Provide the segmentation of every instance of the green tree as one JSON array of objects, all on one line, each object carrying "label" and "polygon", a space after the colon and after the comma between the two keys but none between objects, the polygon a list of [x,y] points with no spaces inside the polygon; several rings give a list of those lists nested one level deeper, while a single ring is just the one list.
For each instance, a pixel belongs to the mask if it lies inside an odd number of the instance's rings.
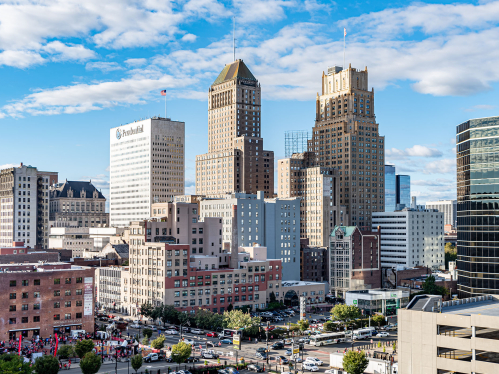
[{"label": "green tree", "polygon": [[183,363],[186,359],[190,357],[192,350],[192,346],[183,342],[179,342],[178,344],[172,346],[171,357],[173,361],[179,364]]},{"label": "green tree", "polygon": [[83,358],[84,357],[86,353],[90,352],[94,349],[94,345],[93,341],[89,339],[84,339],[86,340],[78,341],[74,349],[79,358]]},{"label": "green tree", "polygon": [[84,356],[80,361],[80,368],[83,374],[94,374],[98,372],[101,366],[102,362],[101,357],[92,352],[87,352]]},{"label": "green tree", "polygon": [[58,349],[57,354],[58,355],[60,359],[67,359],[70,357],[74,356],[75,353],[73,345],[63,345]]},{"label": "green tree", "polygon": [[297,323],[298,326],[301,331],[304,331],[308,329],[310,324],[309,324],[308,320],[298,320]]},{"label": "green tree", "polygon": [[271,303],[276,302],[276,296],[274,292],[272,291],[269,296],[270,302]]},{"label": "green tree", "polygon": [[228,313],[229,312],[233,310],[234,309],[232,304],[230,303],[228,307],[227,308]]},{"label": "green tree", "polygon": [[165,336],[161,335],[159,336],[151,342],[151,346],[155,349],[160,349],[164,347],[165,340],[166,340]]},{"label": "green tree", "polygon": [[141,341],[142,344],[148,346],[149,344],[149,339],[146,337],[144,337]]},{"label": "green tree", "polygon": [[123,260],[122,266],[129,266],[129,260],[125,260],[124,262]]},{"label": "green tree", "polygon": [[380,327],[382,322],[386,321],[385,320],[385,316],[379,314],[372,317],[373,321],[373,322],[378,324],[378,327]]},{"label": "green tree", "polygon": [[450,243],[446,243],[445,246],[445,268],[448,269],[449,269],[449,261],[456,261],[457,257],[457,247]]},{"label": "green tree", "polygon": [[245,313],[241,310],[233,310],[231,311],[225,311],[223,315],[223,321],[224,327],[231,329],[237,329],[244,328],[246,329],[252,327],[260,327],[260,317],[251,317],[249,313]]},{"label": "green tree", "polygon": [[345,325],[350,321],[357,319],[361,316],[361,312],[359,308],[353,305],[339,304],[331,309],[331,314],[334,320],[341,321]]},{"label": "green tree", "polygon": [[197,309],[194,316],[195,323],[197,327],[205,329],[209,329],[211,326],[212,312],[206,309]]},{"label": "green tree", "polygon": [[149,318],[152,314],[154,310],[154,307],[149,303],[144,303],[146,304],[142,304],[140,308],[141,312],[142,315]]},{"label": "green tree", "polygon": [[5,374],[31,374],[33,371],[29,363],[25,363],[21,357],[16,354],[4,354],[0,356],[0,373]]},{"label": "green tree", "polygon": [[40,357],[39,357],[35,360],[34,367],[36,373],[51,374],[57,374],[59,371],[59,361],[54,356],[50,355],[45,355]]},{"label": "green tree", "polygon": [[363,374],[369,363],[369,360],[365,356],[365,352],[363,351],[359,352],[355,351],[348,351],[343,358],[343,366],[344,370],[346,370],[348,374]]},{"label": "green tree", "polygon": [[141,355],[139,353],[138,355],[134,355],[131,360],[131,364],[132,368],[135,370],[136,374],[137,372],[141,367],[143,363],[143,360]]},{"label": "green tree", "polygon": [[333,322],[329,321],[323,324],[323,327],[324,331],[325,331],[329,332],[334,331],[335,327],[335,324]]},{"label": "green tree", "polygon": [[179,312],[171,305],[162,305],[159,314],[161,319],[164,324],[168,323],[175,324],[179,324]]},{"label": "green tree", "polygon": [[429,275],[425,280],[422,285],[423,291],[426,294],[437,295],[441,295],[443,296],[449,294],[449,291],[444,287],[443,287],[436,285],[435,281],[435,277],[433,275]]},{"label": "green tree", "polygon": [[147,339],[151,338],[151,337],[153,333],[152,329],[146,328],[145,327],[142,331],[143,336],[149,338]]}]

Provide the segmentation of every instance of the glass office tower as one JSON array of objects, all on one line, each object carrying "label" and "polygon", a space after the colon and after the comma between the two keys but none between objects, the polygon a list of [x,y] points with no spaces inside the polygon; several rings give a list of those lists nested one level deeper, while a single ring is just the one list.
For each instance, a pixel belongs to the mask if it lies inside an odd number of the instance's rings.
[{"label": "glass office tower", "polygon": [[391,212],[395,211],[396,207],[396,183],[395,166],[389,165],[385,165],[385,212]]},{"label": "glass office tower", "polygon": [[499,116],[490,118],[472,119],[457,126],[457,230],[458,234],[457,239],[458,292],[460,297],[469,297],[484,294],[499,294]]},{"label": "glass office tower", "polygon": [[406,207],[411,207],[410,181],[410,175],[396,175],[396,202],[397,206],[402,205]]}]

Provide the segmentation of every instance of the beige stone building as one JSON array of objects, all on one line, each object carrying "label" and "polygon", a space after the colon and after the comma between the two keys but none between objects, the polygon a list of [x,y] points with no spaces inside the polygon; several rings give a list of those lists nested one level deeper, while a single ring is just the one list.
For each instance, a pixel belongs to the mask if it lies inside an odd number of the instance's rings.
[{"label": "beige stone building", "polygon": [[339,177],[339,204],[346,206],[346,211],[349,221],[342,224],[371,227],[371,212],[384,211],[384,137],[380,136],[374,113],[374,91],[368,89],[368,74],[367,67],[363,70],[358,70],[351,67],[344,69],[336,66],[330,68],[322,76],[322,95],[317,94],[316,105],[316,121],[312,133],[312,139],[308,141],[308,150],[316,154],[315,164],[325,167],[333,167],[338,169]]},{"label": "beige stone building", "polygon": [[493,295],[488,295],[471,298],[442,302],[441,296],[419,295],[414,298],[405,309],[400,309],[398,315],[398,339],[399,367],[400,373],[409,374],[476,374],[495,373],[499,372],[499,299]]},{"label": "beige stone building", "polygon": [[66,225],[73,227],[107,227],[109,223],[109,214],[105,212],[106,199],[100,191],[89,181],[66,181],[50,187],[50,221],[54,222],[55,227],[59,224]]},{"label": "beige stone building", "polygon": [[312,151],[299,154],[293,154],[291,158],[282,159],[278,161],[278,193],[280,198],[301,197],[300,210],[300,234],[302,238],[308,238],[311,246],[329,246],[329,234],[335,226],[347,221],[346,211],[340,207],[340,179],[338,170],[331,167],[323,167],[315,164],[315,155]]},{"label": "beige stone building", "polygon": [[274,189],[274,152],[265,150],[261,135],[261,86],[242,60],[238,60],[226,66],[209,89],[208,96],[208,153],[196,156],[196,194],[211,197],[223,197],[226,193],[241,192],[254,194],[258,191],[265,191],[265,197],[273,197]]}]

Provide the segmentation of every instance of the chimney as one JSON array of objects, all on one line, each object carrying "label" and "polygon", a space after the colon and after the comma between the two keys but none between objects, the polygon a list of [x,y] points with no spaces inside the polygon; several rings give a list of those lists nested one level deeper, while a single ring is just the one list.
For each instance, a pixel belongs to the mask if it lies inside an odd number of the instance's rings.
[{"label": "chimney", "polygon": [[234,269],[238,269],[239,268],[238,253],[238,226],[237,221],[238,217],[237,216],[237,204],[233,205],[232,220],[232,228],[231,245],[230,268]]}]

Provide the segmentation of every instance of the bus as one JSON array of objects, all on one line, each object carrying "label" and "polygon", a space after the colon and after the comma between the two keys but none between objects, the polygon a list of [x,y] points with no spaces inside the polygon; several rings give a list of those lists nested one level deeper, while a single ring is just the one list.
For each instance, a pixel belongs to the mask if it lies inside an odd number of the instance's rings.
[{"label": "bus", "polygon": [[340,343],[346,341],[346,337],[344,333],[329,333],[327,334],[323,334],[312,336],[310,338],[310,345],[319,346],[321,346],[331,344],[335,344]]},{"label": "bus", "polygon": [[239,334],[239,332],[238,330],[228,329],[224,328],[222,334],[225,337],[231,337],[235,334]]},{"label": "bus", "polygon": [[365,329],[361,329],[355,330],[353,332],[353,339],[356,340],[371,338],[375,330],[374,328],[363,328]]}]

